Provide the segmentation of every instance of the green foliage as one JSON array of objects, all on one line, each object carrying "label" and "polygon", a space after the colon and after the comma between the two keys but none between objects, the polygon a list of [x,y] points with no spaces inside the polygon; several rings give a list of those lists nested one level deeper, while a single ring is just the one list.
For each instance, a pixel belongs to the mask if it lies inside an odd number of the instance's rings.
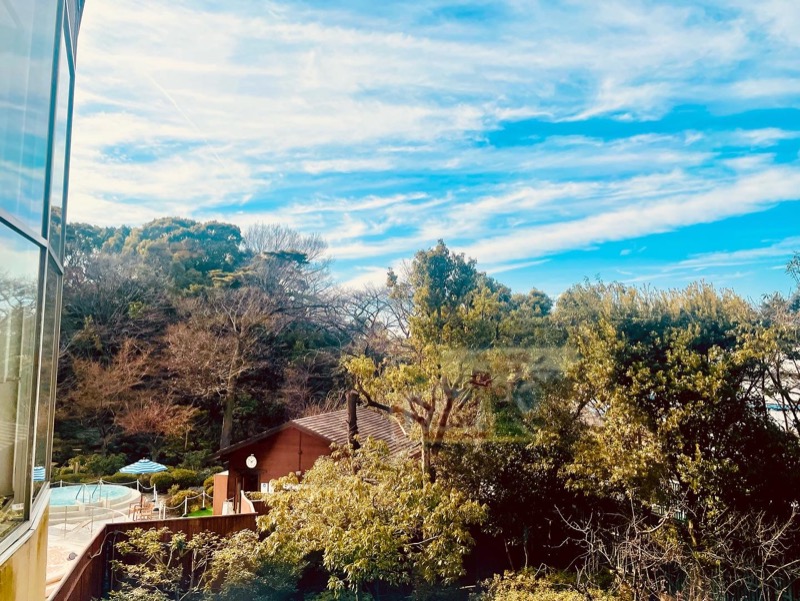
[{"label": "green foliage", "polygon": [[116,473],[120,468],[125,466],[128,462],[124,454],[119,453],[117,454],[107,454],[109,455],[96,454],[88,456],[84,460],[87,471],[91,474],[98,476]]},{"label": "green foliage", "polygon": [[178,485],[181,488],[188,488],[202,485],[203,479],[197,472],[193,470],[176,468],[169,471],[174,483]]},{"label": "green foliage", "polygon": [[222,466],[212,466],[210,467],[204,468],[198,471],[198,478],[202,478],[204,481],[225,470]]},{"label": "green foliage", "polygon": [[531,565],[543,561],[558,561],[561,555],[574,549],[565,548],[564,542],[572,536],[561,513],[567,508],[585,505],[582,495],[568,489],[560,472],[564,457],[554,456],[558,450],[534,444],[529,440],[516,438],[511,440],[489,440],[473,442],[452,442],[445,444],[435,463],[440,482],[461,492],[468,498],[487,508],[487,518],[481,530],[500,539],[514,565]]},{"label": "green foliage", "polygon": [[96,481],[98,478],[90,474],[82,473],[74,474],[76,473],[65,473],[54,479],[54,481],[62,481],[65,483],[86,483]]},{"label": "green foliage", "polygon": [[204,450],[198,451],[188,451],[182,454],[183,460],[179,467],[196,471],[200,471],[204,466],[208,457],[208,452]]},{"label": "green foliage", "polygon": [[149,486],[149,476],[143,475],[127,474],[118,472],[113,474],[101,477],[104,482],[115,484],[135,482],[137,480],[146,486]]},{"label": "green foliage", "polygon": [[278,492],[270,496],[270,513],[258,519],[260,526],[268,534],[264,544],[270,556],[296,565],[315,552],[321,553],[323,565],[330,575],[329,589],[359,591],[367,584],[380,582],[390,585],[410,584],[416,582],[451,582],[463,574],[462,559],[473,543],[468,526],[482,522],[485,516],[483,508],[456,491],[427,479],[413,462],[404,457],[390,456],[385,445],[368,440],[353,456],[345,449],[336,450],[333,456],[320,458],[312,469],[307,472],[300,487],[294,475],[277,481]]},{"label": "green foliage", "polygon": [[150,485],[155,487],[160,492],[165,492],[175,484],[174,477],[169,471],[153,473],[150,477]]},{"label": "green foliage", "polygon": [[[795,443],[780,433],[766,415],[763,389],[752,384],[762,379],[765,361],[775,347],[775,333],[761,325],[751,306],[731,293],[718,293],[706,285],[692,285],[684,291],[657,293],[615,286],[579,287],[568,294],[573,299],[591,297],[594,319],[570,326],[570,336],[579,356],[570,368],[578,403],[603,416],[603,427],[592,429],[580,443],[572,469],[575,486],[599,486],[607,493],[614,491],[655,503],[668,501],[665,497],[688,494],[709,509],[723,510],[727,503],[740,509],[768,504],[784,496],[785,480],[777,487],[764,480],[764,467],[793,473],[789,466],[800,466]],[[668,480],[678,485],[663,486]]]},{"label": "green foliage", "polygon": [[302,566],[277,561],[267,553],[265,546],[260,542],[257,533],[247,530],[235,533],[226,539],[224,546],[215,553],[211,568],[209,582],[217,589],[214,598],[220,601],[238,601],[244,599],[255,601],[280,601],[291,598],[296,594],[298,580]]},{"label": "green foliage", "polygon": [[239,229],[236,225],[217,222],[200,223],[192,220],[171,217],[158,219],[132,230],[123,243],[123,253],[137,254],[169,279],[175,288],[183,290],[192,290],[213,285],[214,274],[233,273],[244,259],[241,247],[242,237]]},{"label": "green foliage", "polygon": [[208,581],[207,572],[214,553],[225,545],[217,535],[209,532],[198,533],[190,539],[183,533],[173,533],[165,528],[144,530],[137,528],[128,532],[127,540],[116,543],[116,549],[125,559],[112,561],[112,567],[116,572],[120,586],[107,598],[115,600],[139,599],[143,601],[198,598]]},{"label": "green foliage", "polygon": [[166,501],[166,506],[174,510],[181,512],[183,511],[184,501],[188,499],[187,514],[201,509],[203,504],[201,495],[201,491],[193,490],[179,490],[174,493],[170,491],[170,495]]},{"label": "green foliage", "polygon": [[617,594],[580,584],[569,576],[559,575],[548,577],[542,577],[529,570],[525,570],[518,572],[507,572],[502,576],[496,575],[491,579],[483,583],[481,592],[470,597],[471,601],[585,601],[589,599],[596,601],[628,601],[628,596],[624,594]]}]

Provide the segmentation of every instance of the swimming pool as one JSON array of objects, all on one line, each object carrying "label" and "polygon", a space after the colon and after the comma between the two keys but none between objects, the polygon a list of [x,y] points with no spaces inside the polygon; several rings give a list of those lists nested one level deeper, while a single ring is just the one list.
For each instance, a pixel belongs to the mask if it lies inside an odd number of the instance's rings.
[{"label": "swimming pool", "polygon": [[51,507],[60,507],[78,505],[87,503],[91,503],[95,504],[103,501],[120,499],[132,493],[132,489],[122,486],[107,484],[92,484],[83,486],[77,485],[58,487],[51,489],[50,504]]}]

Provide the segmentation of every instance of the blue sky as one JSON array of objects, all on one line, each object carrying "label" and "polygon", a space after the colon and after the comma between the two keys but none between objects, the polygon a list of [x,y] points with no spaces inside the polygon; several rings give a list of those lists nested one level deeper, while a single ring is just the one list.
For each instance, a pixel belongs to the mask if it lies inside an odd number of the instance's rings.
[{"label": "blue sky", "polygon": [[76,89],[69,218],[104,224],[138,224],[166,214],[231,221],[244,227],[255,222],[277,222],[326,237],[338,280],[349,285],[383,281],[386,269],[441,238],[517,291],[537,287],[555,295],[586,277],[673,288],[700,278],[758,300],[763,293],[793,289],[784,265],[800,245],[800,5],[796,0],[644,1],[492,2],[294,2],[175,0],[94,0],[87,4],[81,35]]}]

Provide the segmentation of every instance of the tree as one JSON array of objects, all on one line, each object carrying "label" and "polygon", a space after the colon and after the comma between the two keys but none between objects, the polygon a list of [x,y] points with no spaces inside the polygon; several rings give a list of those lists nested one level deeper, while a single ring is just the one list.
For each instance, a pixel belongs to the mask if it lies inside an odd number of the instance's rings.
[{"label": "tree", "polygon": [[263,348],[268,345],[269,338],[274,337],[285,325],[279,309],[264,292],[251,287],[232,289],[210,289],[201,296],[188,300],[185,305],[187,316],[185,320],[168,328],[165,336],[167,344],[166,363],[173,376],[173,384],[179,389],[197,398],[216,399],[222,408],[220,448],[229,446],[232,440],[234,413],[243,376],[258,369],[263,360]]},{"label": "tree", "polygon": [[201,532],[190,538],[184,533],[172,533],[168,527],[145,530],[137,527],[128,533],[127,539],[115,544],[116,551],[125,557],[127,561],[113,560],[112,565],[120,580],[117,590],[110,593],[109,600],[162,601],[196,599],[206,583],[208,569],[214,554],[224,543],[215,533]]},{"label": "tree", "polygon": [[[409,321],[413,337],[423,345],[433,343],[448,345],[463,345],[468,334],[465,327],[465,315],[469,307],[472,296],[478,285],[478,273],[474,259],[465,259],[463,254],[456,254],[450,251],[441,239],[435,247],[427,251],[421,250],[416,253],[408,275],[408,289],[413,300],[414,309]],[[394,288],[398,285],[397,277],[390,271],[390,283]]]},{"label": "tree", "polygon": [[379,366],[370,358],[362,356],[346,360],[344,364],[354,383],[354,387],[367,406],[376,408],[396,418],[404,429],[409,430],[415,427],[421,442],[421,460],[422,472],[432,479],[436,479],[433,463],[449,430],[453,428],[454,416],[463,424],[465,410],[476,388],[488,385],[484,374],[474,373],[468,378],[458,369],[453,371],[455,376],[443,372],[440,364],[434,362],[435,357],[428,357],[416,364],[402,363],[393,364],[383,363]]},{"label": "tree", "polygon": [[[567,371],[573,385],[566,400],[575,415],[590,425],[574,446],[574,458],[565,470],[573,486],[640,505],[649,511],[681,505],[683,518],[669,523],[678,546],[688,555],[697,557],[720,542],[715,524],[721,515],[765,511],[770,520],[786,519],[799,496],[800,446],[796,437],[780,430],[765,410],[764,370],[774,349],[777,333],[761,323],[754,309],[731,292],[719,293],[709,286],[697,283],[682,291],[657,292],[603,284],[575,288],[565,295],[562,317],[577,355]],[[688,564],[694,572],[686,576],[695,581],[709,581],[716,564],[699,561]],[[592,319],[576,318],[582,313],[593,313]]]},{"label": "tree", "polygon": [[198,409],[188,405],[178,405],[172,399],[151,393],[142,393],[126,403],[121,412],[115,416],[115,422],[126,435],[139,437],[145,440],[149,451],[149,457],[155,461],[159,459],[163,443],[169,439],[180,439],[188,435],[192,428],[193,422],[198,413]]},{"label": "tree", "polygon": [[107,359],[120,349],[124,340],[130,338],[151,343],[161,334],[168,323],[174,319],[174,307],[164,290],[163,281],[136,256],[122,256],[96,252],[81,268],[68,268],[65,273],[63,293],[62,332],[62,347],[73,356]]},{"label": "tree", "polygon": [[102,249],[105,243],[111,238],[116,235],[119,229],[111,227],[103,227],[85,223],[70,223],[66,229],[66,235],[64,257],[64,264],[65,270],[82,271]]},{"label": "tree", "polygon": [[314,296],[330,286],[329,279],[329,271],[330,259],[326,258],[327,244],[318,234],[305,235],[286,227],[274,224],[256,223],[248,228],[243,237],[243,243],[246,250],[251,257],[248,267],[253,283],[270,293],[292,295],[300,304],[300,296]]},{"label": "tree", "polygon": [[215,277],[236,272],[246,258],[241,248],[242,240],[240,229],[232,224],[213,221],[203,223],[181,218],[168,217],[154,220],[132,230],[123,243],[122,254],[137,254],[163,277],[167,278],[175,290],[193,290],[213,285]]},{"label": "tree", "polygon": [[484,511],[477,503],[466,500],[461,493],[432,482],[417,469],[407,456],[390,456],[386,445],[367,439],[354,453],[347,448],[337,449],[331,457],[323,457],[305,474],[301,487],[293,474],[276,482],[277,493],[270,496],[271,511],[258,519],[260,526],[266,534],[265,544],[269,554],[296,565],[316,552],[321,554],[323,566],[330,575],[328,586],[332,590],[350,589],[358,595],[380,583],[392,586],[420,583],[451,583],[463,573],[462,558],[473,543],[468,526],[482,522]]},{"label": "tree", "polygon": [[73,360],[74,381],[58,406],[58,414],[61,419],[74,419],[81,423],[83,429],[92,429],[97,432],[102,452],[105,453],[109,444],[118,431],[117,417],[129,403],[134,403],[140,393],[139,388],[146,382],[151,370],[149,351],[139,348],[134,340],[128,339],[122,343],[120,351],[108,362],[98,360],[77,358]]}]

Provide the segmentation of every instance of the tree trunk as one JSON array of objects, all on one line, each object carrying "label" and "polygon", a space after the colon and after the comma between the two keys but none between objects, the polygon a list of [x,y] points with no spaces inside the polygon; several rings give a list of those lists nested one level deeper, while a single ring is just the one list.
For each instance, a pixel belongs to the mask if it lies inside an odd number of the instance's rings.
[{"label": "tree trunk", "polygon": [[220,445],[221,450],[231,445],[232,436],[233,418],[235,403],[236,382],[237,378],[234,370],[239,360],[240,348],[240,340],[237,338],[233,357],[231,358],[229,374],[226,383],[226,391],[224,399],[224,406]]},{"label": "tree trunk", "polygon": [[232,390],[229,390],[225,397],[220,444],[220,449],[223,449],[231,445],[233,420],[233,415],[235,403],[235,396]]},{"label": "tree trunk", "polygon": [[421,445],[421,458],[422,468],[423,474],[427,474],[431,479],[432,483],[434,479],[434,476],[432,472],[430,455],[429,442],[425,436],[423,435]]}]

